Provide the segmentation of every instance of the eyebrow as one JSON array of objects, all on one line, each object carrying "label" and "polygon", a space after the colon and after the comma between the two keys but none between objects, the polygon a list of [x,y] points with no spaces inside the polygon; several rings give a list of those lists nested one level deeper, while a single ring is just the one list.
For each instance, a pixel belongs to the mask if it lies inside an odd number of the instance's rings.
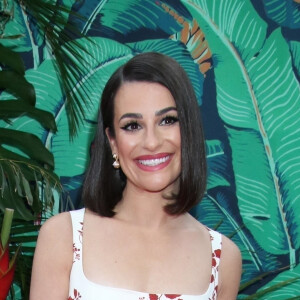
[{"label": "eyebrow", "polygon": [[163,109],[156,112],[155,111],[155,116],[160,116],[170,111],[177,111],[176,107],[172,107],[171,105],[171,107],[167,107]]},{"label": "eyebrow", "polygon": [[[127,113],[123,115],[122,115],[119,120],[120,122],[122,119],[129,118],[137,119],[141,119],[143,118],[142,114],[138,113]],[[176,107],[170,106],[172,107],[167,107],[158,111],[155,112],[155,116],[161,116],[170,111],[177,111]]]}]

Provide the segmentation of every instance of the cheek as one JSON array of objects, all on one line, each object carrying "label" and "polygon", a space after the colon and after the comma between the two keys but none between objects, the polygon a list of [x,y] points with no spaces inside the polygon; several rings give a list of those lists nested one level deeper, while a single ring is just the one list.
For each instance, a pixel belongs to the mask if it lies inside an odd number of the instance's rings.
[{"label": "cheek", "polygon": [[178,129],[174,131],[170,136],[169,134],[169,138],[170,142],[171,142],[177,147],[181,149],[181,137],[180,130],[178,127]]},{"label": "cheek", "polygon": [[138,144],[138,143],[137,139],[134,138],[127,135],[119,135],[117,139],[116,138],[116,143],[118,151],[120,157],[123,157],[123,159],[127,159],[125,158],[130,155],[130,154]]},{"label": "cheek", "polygon": [[181,137],[180,130],[177,135],[177,142],[179,147],[181,147]]}]

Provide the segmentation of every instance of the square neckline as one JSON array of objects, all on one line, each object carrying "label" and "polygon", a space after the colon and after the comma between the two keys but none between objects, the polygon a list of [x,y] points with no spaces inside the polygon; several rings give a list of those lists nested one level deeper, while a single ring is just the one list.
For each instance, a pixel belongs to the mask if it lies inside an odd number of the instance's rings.
[{"label": "square neckline", "polygon": [[[73,227],[73,244],[75,240],[76,232],[81,230],[81,242],[80,240],[81,246],[80,248],[81,252],[81,257],[79,261],[80,265],[79,269],[82,277],[86,284],[90,285],[96,288],[98,288],[104,291],[119,292],[126,294],[130,294],[140,296],[138,297],[153,295],[178,295],[178,297],[183,297],[187,300],[198,300],[200,298],[206,297],[211,291],[215,286],[211,280],[207,288],[204,293],[200,294],[184,294],[166,293],[160,294],[162,293],[152,293],[140,291],[135,290],[126,288],[121,288],[107,285],[98,283],[91,280],[86,276],[84,271],[83,264],[83,228],[85,216],[85,208],[74,211],[70,211],[71,218]],[[211,251],[212,255],[211,262],[211,272],[210,277],[214,276],[214,248],[212,242],[211,243]],[[208,231],[211,241],[214,240],[214,233],[221,234],[205,226]],[[74,225],[73,218],[74,212],[77,212],[80,216],[80,218],[77,218],[77,227],[75,223]],[[77,232],[77,236],[79,237],[78,232]],[[82,228],[79,228],[81,224]]]}]

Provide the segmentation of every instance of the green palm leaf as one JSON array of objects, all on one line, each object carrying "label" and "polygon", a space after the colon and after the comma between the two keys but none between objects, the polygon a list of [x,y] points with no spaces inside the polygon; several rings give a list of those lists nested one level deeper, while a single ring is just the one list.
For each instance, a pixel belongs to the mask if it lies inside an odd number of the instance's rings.
[{"label": "green palm leaf", "polygon": [[300,42],[298,41],[291,41],[289,42],[291,51],[293,65],[295,70],[296,76],[298,76],[299,79],[300,77]]},{"label": "green palm leaf", "polygon": [[[163,34],[165,37],[181,30],[182,25],[178,24],[157,2],[150,0],[146,0],[142,1],[138,0],[129,0],[127,1],[107,1],[101,10],[97,11],[98,15],[101,12],[101,26],[99,30],[102,35],[107,36],[107,31],[114,35],[116,40],[120,40],[134,32],[139,32],[140,28],[145,28],[148,32],[151,31],[156,34],[152,38],[161,38]],[[131,35],[131,41],[141,40],[138,34],[134,35]],[[100,24],[94,24],[94,27],[99,26]],[[87,28],[92,26],[88,24]],[[111,33],[115,31],[115,34]]]},{"label": "green palm leaf", "polygon": [[[84,39],[78,41],[85,50],[93,54],[94,59],[87,61],[91,68],[85,69],[81,80],[77,82],[72,89],[72,95],[77,95],[83,90],[90,89],[90,104],[84,106],[85,119],[83,120],[84,125],[71,142],[69,138],[67,110],[61,99],[57,99],[55,115],[59,133],[52,137],[50,133],[46,135],[46,144],[50,143],[51,138],[51,149],[56,161],[56,172],[61,176],[75,176],[84,172],[88,163],[89,147],[94,134],[95,126],[101,93],[106,82],[114,70],[129,59],[132,55],[129,48],[111,40],[95,38],[92,43],[98,47],[96,47]],[[60,150],[64,148],[64,153]],[[48,67],[47,72],[50,72]]]},{"label": "green palm leaf", "polygon": [[236,198],[230,190],[230,185],[228,175],[228,158],[220,141],[214,140],[207,140],[206,142],[208,169],[208,174],[207,193],[199,205],[192,209],[191,213],[201,222],[211,228],[216,229],[232,239],[239,247],[243,254],[244,263],[243,268],[243,282],[247,283],[250,280],[265,271],[272,270],[279,268],[274,256],[271,256],[259,246],[251,234],[245,230],[245,226],[238,214],[238,210]]},{"label": "green palm leaf", "polygon": [[35,36],[28,34],[28,28],[26,22],[26,13],[22,10],[20,5],[18,5],[19,1],[17,0],[7,1],[6,2],[12,9],[11,13],[10,11],[11,17],[8,23],[5,24],[4,33],[1,40],[1,44],[6,47],[11,49],[16,46],[16,40],[18,44],[18,48],[20,52],[27,52],[33,49],[31,40]]},{"label": "green palm leaf", "polygon": [[10,99],[14,93],[20,100],[0,100],[0,116],[2,128],[0,128],[0,188],[1,186],[0,209],[2,210],[7,207],[15,209],[15,217],[26,220],[31,220],[36,218],[40,213],[42,207],[52,207],[53,203],[53,194],[50,187],[60,186],[58,177],[53,173],[54,165],[53,155],[45,147],[38,137],[30,133],[22,131],[18,128],[14,129],[12,125],[13,123],[12,118],[23,119],[19,116],[25,115],[34,119],[41,123],[47,130],[51,129],[55,132],[56,128],[54,119],[51,113],[38,109],[34,107],[36,101],[34,88],[32,84],[28,82],[24,76],[24,67],[19,55],[7,49],[0,47],[2,55],[1,62],[5,65],[5,69],[0,71],[0,78],[1,86],[4,90],[1,94],[2,99]]},{"label": "green palm leaf", "polygon": [[243,255],[244,264],[243,265],[243,282],[247,282],[265,270],[270,270],[278,268],[276,261],[263,250],[259,246],[252,236],[245,230],[242,222],[236,215],[237,207],[237,203],[233,203],[233,195],[224,188],[222,192],[208,191],[198,206],[194,208],[191,212],[196,218],[208,227],[218,230],[231,239],[237,244]]},{"label": "green palm leaf", "polygon": [[189,53],[184,44],[178,41],[174,41],[169,39],[164,40],[160,39],[152,39],[150,40],[140,41],[135,43],[131,43],[125,44],[133,49],[133,51],[140,53],[152,51],[162,53],[171,57],[178,61],[187,73],[194,87],[197,99],[200,106],[202,102],[202,93],[204,77],[202,73],[199,72],[199,67],[192,58]]},{"label": "green palm leaf", "polygon": [[0,101],[0,119],[12,118],[16,118],[22,116],[22,115],[26,115],[38,121],[43,127],[48,128],[53,132],[56,132],[57,128],[52,114],[46,111],[39,109],[35,108],[34,106],[30,105],[23,101],[15,100],[2,100],[4,101]]},{"label": "green palm leaf", "polygon": [[[18,248],[21,244],[21,250],[18,257],[14,279],[14,283],[18,285],[21,289],[21,291],[14,286],[14,291],[16,294],[16,299],[22,299],[26,300],[29,299],[29,290],[30,284],[32,263],[32,259],[34,252],[36,239],[37,241],[38,232],[41,226],[39,225],[34,225],[33,222],[30,222],[18,219],[14,219],[12,225],[11,232],[10,245],[10,249],[13,254]],[[0,224],[3,218],[3,213],[0,212]]]},{"label": "green palm leaf", "polygon": [[104,6],[108,1],[109,0],[100,0],[102,1],[96,0],[90,0],[89,2],[90,6],[85,8],[86,9],[88,9],[88,11],[86,11],[85,10],[84,15],[88,16],[85,21],[83,26],[81,30],[83,34],[87,34],[93,25],[99,14],[101,13]]},{"label": "green palm leaf", "polygon": [[300,28],[300,15],[299,4],[298,2],[297,4],[295,0],[263,0],[263,5],[264,3],[265,10],[267,17],[275,22],[281,26],[291,28]]},{"label": "green palm leaf", "polygon": [[16,96],[16,97],[25,101],[32,105],[36,104],[35,103],[35,93],[33,88],[31,84],[25,80],[26,79],[22,76],[13,71],[7,70],[2,70],[0,73],[0,89],[6,88],[10,90],[12,94]]},{"label": "green palm leaf", "polygon": [[0,89],[6,90],[17,97],[17,98],[27,102],[31,105],[34,105],[36,100],[35,97],[35,92],[33,87],[24,77],[25,70],[23,60],[19,54],[1,45],[0,46],[0,62],[3,66],[0,72]]},{"label": "green palm leaf", "polygon": [[[221,7],[216,8],[211,1],[194,1],[194,5],[190,1],[186,5],[203,30],[213,53],[217,88],[217,102],[219,114],[226,126],[232,151],[232,161],[235,175],[239,208],[245,224],[256,238],[260,246],[269,252],[275,254],[289,254],[291,267],[296,263],[296,251],[300,246],[300,225],[298,216],[300,212],[300,207],[296,204],[300,197],[298,191],[300,187],[299,174],[299,158],[300,140],[297,135],[300,127],[299,115],[300,111],[300,98],[299,85],[292,70],[290,54],[286,43],[279,30],[274,31],[267,40],[264,34],[266,27],[263,21],[258,18],[249,1],[238,2],[234,1],[223,1]],[[233,13],[236,22],[231,23]]]},{"label": "green palm leaf", "polygon": [[[41,165],[46,164],[50,169],[54,170],[54,160],[52,154],[44,146],[40,139],[34,135],[24,132],[20,131],[16,131],[11,129],[0,128],[0,132],[1,140],[0,145],[9,145],[19,149],[29,157],[35,161],[41,163]],[[17,157],[12,153],[6,153],[5,157],[9,159],[22,159]]]},{"label": "green palm leaf", "polygon": [[228,160],[224,152],[223,146],[220,141],[216,140],[206,140],[206,152],[208,167],[208,173],[207,190],[209,190],[218,187],[230,186],[228,175],[227,166]]},{"label": "green palm leaf", "polygon": [[255,294],[243,297],[242,299],[248,300],[253,299],[266,299],[270,300],[285,299],[299,299],[299,294],[300,272],[300,264],[294,269],[282,272],[271,281],[258,290]]},{"label": "green palm leaf", "polygon": [[[69,137],[69,125],[66,106],[64,97],[60,88],[55,67],[53,61],[49,59],[44,61],[36,70],[32,69],[26,71],[26,77],[33,85],[35,89],[37,99],[36,106],[51,112],[54,116],[58,131],[55,135],[50,131],[42,127],[40,123],[33,119],[26,116],[13,120],[11,125],[2,124],[6,127],[14,129],[21,129],[26,132],[33,132],[39,136],[44,144],[53,153],[55,162],[55,172],[60,176],[74,176],[84,173],[88,160],[89,152],[88,150],[94,133],[101,93],[106,82],[114,70],[129,59],[132,55],[132,50],[128,47],[112,40],[96,38],[93,38],[91,43],[85,39],[78,40],[81,46],[91,53],[96,58],[87,57],[90,68],[86,68],[81,79],[72,88],[72,94],[76,95],[84,89],[90,89],[90,100],[89,105],[84,105],[84,113],[86,117],[76,136],[71,141]],[[3,98],[9,98],[9,95],[2,95]]]},{"label": "green palm leaf", "polygon": [[12,70],[21,75],[24,75],[25,71],[24,63],[20,55],[17,53],[7,48],[0,44],[0,59],[1,65],[2,63],[4,67],[12,69]]},{"label": "green palm leaf", "polygon": [[[28,51],[27,47],[32,50],[33,59],[32,64],[35,70],[40,65],[44,58],[53,57],[55,62],[56,72],[59,74],[58,79],[66,96],[65,100],[67,105],[69,128],[71,136],[75,135],[78,127],[84,117],[84,105],[89,102],[89,93],[83,90],[75,95],[71,95],[71,89],[82,76],[82,70],[89,67],[85,59],[91,53],[84,53],[84,51],[73,37],[83,36],[72,24],[68,23],[69,17],[71,13],[69,2],[63,3],[57,1],[49,2],[42,0],[25,0],[21,2],[17,1],[17,7],[16,11],[20,12],[15,21],[25,33],[25,42],[22,39],[14,40],[13,45],[20,51]],[[72,13],[72,17],[81,18],[78,14]],[[7,30],[9,33],[12,28],[8,26]],[[23,43],[27,46],[22,47]],[[61,47],[64,43],[64,48]]]},{"label": "green palm leaf", "polygon": [[[15,209],[15,214],[16,218],[21,218],[27,220],[36,218],[40,212],[42,205],[42,199],[45,207],[53,207],[53,197],[52,192],[49,193],[50,186],[58,188],[61,187],[57,175],[52,170],[45,167],[42,160],[46,160],[46,163],[53,163],[53,157],[49,152],[45,152],[45,148],[42,144],[39,148],[33,148],[33,153],[30,153],[35,159],[27,158],[22,155],[17,154],[2,147],[0,147],[0,172],[1,194],[0,209],[7,207]],[[35,144],[38,139],[33,135]],[[14,131],[14,135],[22,134]],[[42,190],[40,190],[40,183],[42,183]],[[27,153],[31,152],[27,147]],[[39,149],[42,153],[36,153]],[[29,205],[30,209],[26,206]]]}]

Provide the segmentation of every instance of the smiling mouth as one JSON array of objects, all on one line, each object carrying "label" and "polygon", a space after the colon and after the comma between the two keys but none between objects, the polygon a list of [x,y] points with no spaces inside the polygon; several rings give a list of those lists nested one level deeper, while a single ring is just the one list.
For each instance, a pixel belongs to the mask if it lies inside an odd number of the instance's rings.
[{"label": "smiling mouth", "polygon": [[146,166],[151,166],[151,167],[159,165],[164,163],[170,159],[170,156],[169,155],[161,158],[152,159],[142,160],[138,160],[139,163]]}]

